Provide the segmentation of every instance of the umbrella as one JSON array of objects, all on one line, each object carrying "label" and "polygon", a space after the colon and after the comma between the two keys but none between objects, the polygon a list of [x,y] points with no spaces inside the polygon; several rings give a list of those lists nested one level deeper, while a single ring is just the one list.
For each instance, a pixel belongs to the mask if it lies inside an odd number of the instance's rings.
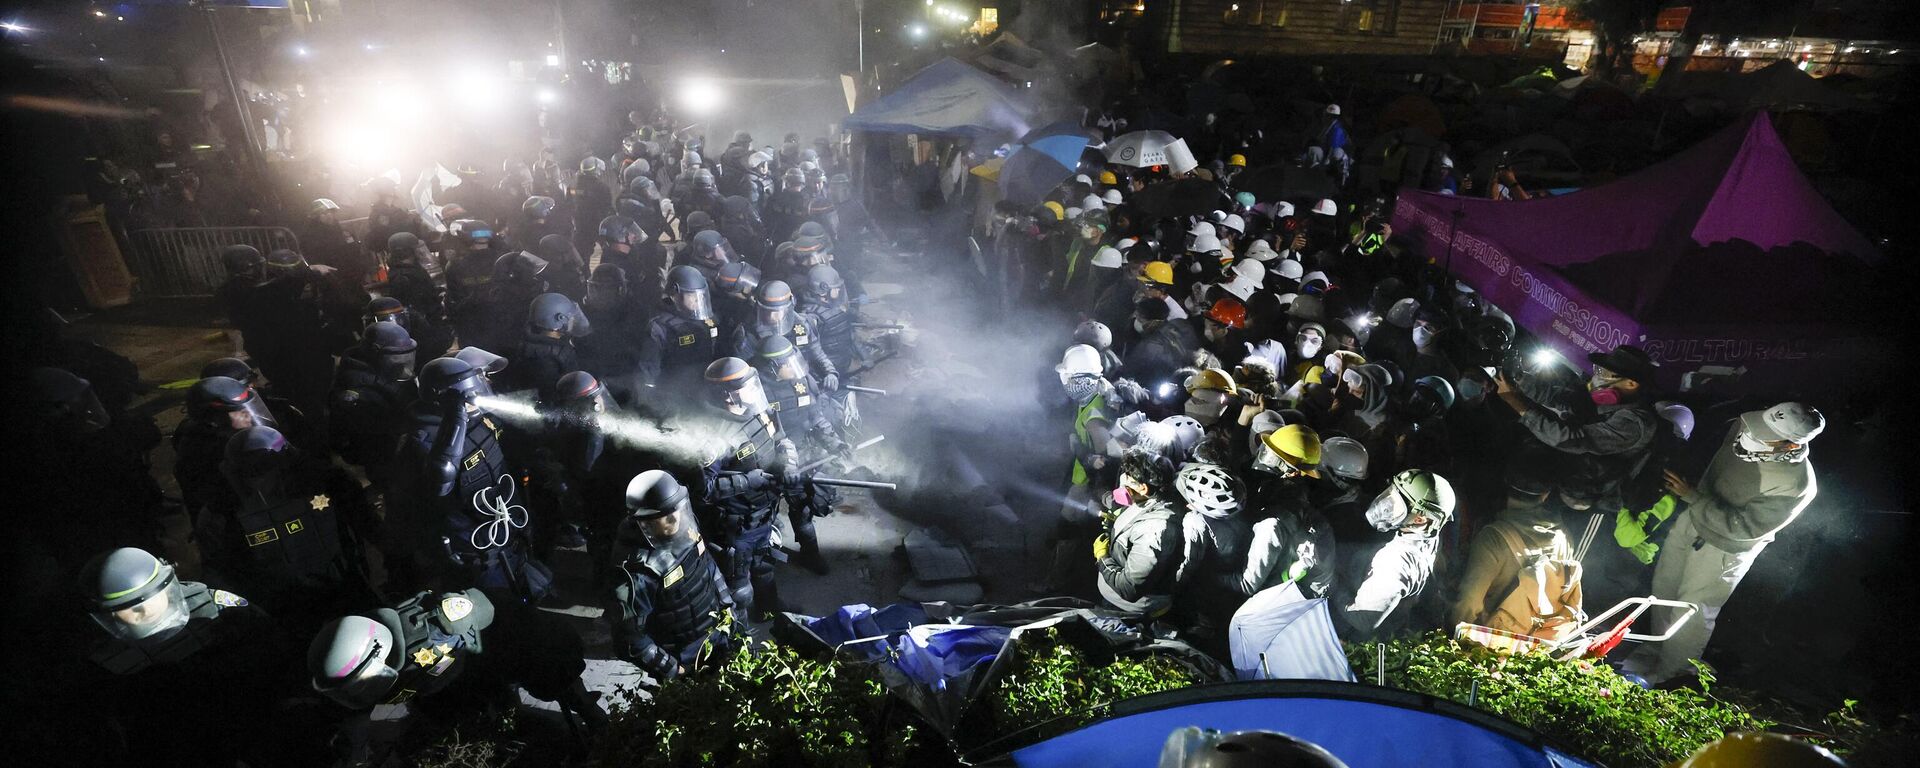
[{"label": "umbrella", "polygon": [[1029,204],[1040,202],[1049,191],[1072,175],[1090,141],[1089,131],[1073,121],[1062,121],[1036,129],[1023,136],[1000,170],[998,181],[1003,199],[1018,203]]},{"label": "umbrella", "polygon": [[1112,164],[1131,167],[1144,168],[1168,163],[1166,147],[1176,140],[1171,134],[1156,130],[1143,130],[1124,134],[1109,142],[1105,150],[1107,159]]},{"label": "umbrella", "polygon": [[1330,198],[1336,192],[1336,185],[1331,177],[1320,170],[1287,164],[1274,164],[1251,170],[1234,179],[1233,186],[1239,191],[1251,192],[1257,199],[1264,201]]},{"label": "umbrella", "polygon": [[1170,181],[1150,185],[1137,194],[1132,202],[1135,208],[1148,218],[1174,217],[1202,214],[1224,207],[1228,199],[1225,193],[1211,181],[1190,178]]},{"label": "umbrella", "polygon": [[1261,591],[1249,599],[1233,616],[1229,628],[1232,663],[1239,679],[1314,679],[1352,682],[1355,678],[1335,631],[1326,599],[1304,599],[1295,581]]}]

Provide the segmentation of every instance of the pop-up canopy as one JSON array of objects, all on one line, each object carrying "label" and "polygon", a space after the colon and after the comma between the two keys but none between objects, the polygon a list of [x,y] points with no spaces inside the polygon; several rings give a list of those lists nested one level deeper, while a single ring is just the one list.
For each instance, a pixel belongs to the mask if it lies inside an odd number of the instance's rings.
[{"label": "pop-up canopy", "polygon": [[975,67],[948,57],[925,68],[885,95],[861,107],[845,120],[848,129],[886,133],[908,133],[977,136],[994,135],[1019,136],[1029,131],[1031,111],[1015,89]]},{"label": "pop-up canopy", "polygon": [[1393,219],[1395,234],[1512,315],[1515,321],[1581,363],[1587,353],[1630,343],[1646,348],[1670,379],[1701,365],[1745,366],[1770,375],[1798,376],[1821,358],[1857,354],[1864,341],[1852,338],[1842,311],[1878,256],[1872,244],[1834,211],[1795,166],[1764,112],[1756,112],[1673,158],[1616,181],[1563,196],[1523,201],[1498,201],[1408,191],[1400,196]]}]

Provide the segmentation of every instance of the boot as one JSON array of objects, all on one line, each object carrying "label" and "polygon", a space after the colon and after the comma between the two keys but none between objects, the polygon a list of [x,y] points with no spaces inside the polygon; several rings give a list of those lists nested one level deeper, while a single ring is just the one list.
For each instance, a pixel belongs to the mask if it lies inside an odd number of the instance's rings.
[{"label": "boot", "polygon": [[803,544],[800,550],[794,557],[792,562],[818,575],[827,575],[830,571],[830,566],[817,545],[809,546]]}]

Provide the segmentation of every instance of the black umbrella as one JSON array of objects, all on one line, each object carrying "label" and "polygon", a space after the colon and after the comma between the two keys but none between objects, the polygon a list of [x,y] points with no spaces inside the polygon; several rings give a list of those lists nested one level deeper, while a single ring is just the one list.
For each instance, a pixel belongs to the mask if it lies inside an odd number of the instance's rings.
[{"label": "black umbrella", "polygon": [[1253,193],[1256,199],[1263,201],[1290,200],[1309,198],[1318,199],[1332,197],[1337,189],[1334,180],[1323,171],[1284,163],[1265,166],[1244,172],[1233,180],[1235,190]]},{"label": "black umbrella", "polygon": [[1230,198],[1214,183],[1208,180],[1188,178],[1150,185],[1137,194],[1132,202],[1133,206],[1147,218],[1177,217],[1202,214],[1225,207]]}]

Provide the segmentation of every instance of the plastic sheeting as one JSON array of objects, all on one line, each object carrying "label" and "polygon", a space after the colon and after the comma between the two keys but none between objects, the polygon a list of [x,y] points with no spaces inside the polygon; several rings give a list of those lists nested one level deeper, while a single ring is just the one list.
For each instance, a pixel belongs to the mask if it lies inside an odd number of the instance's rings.
[{"label": "plastic sheeting", "polygon": [[1232,618],[1229,631],[1233,667],[1239,679],[1310,679],[1352,682],[1356,679],[1335,631],[1326,599],[1304,599],[1294,582],[1261,591],[1242,605]]}]

